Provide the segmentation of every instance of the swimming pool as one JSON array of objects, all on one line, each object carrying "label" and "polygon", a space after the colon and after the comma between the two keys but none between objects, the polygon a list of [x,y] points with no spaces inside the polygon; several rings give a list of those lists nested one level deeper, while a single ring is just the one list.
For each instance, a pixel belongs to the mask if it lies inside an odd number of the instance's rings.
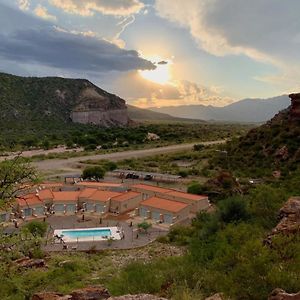
[{"label": "swimming pool", "polygon": [[115,240],[120,240],[121,238],[121,232],[119,228],[117,227],[103,227],[99,228],[89,228],[67,229],[63,229],[55,230],[54,233],[54,237],[60,236],[65,242],[94,241],[101,241],[109,239],[107,238],[112,238]]}]

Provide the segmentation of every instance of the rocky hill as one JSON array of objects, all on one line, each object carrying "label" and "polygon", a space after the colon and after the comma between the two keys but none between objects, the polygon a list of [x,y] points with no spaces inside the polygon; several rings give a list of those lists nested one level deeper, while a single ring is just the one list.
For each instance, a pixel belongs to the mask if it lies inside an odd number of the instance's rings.
[{"label": "rocky hill", "polygon": [[234,142],[228,143],[227,148],[228,161],[223,162],[229,164],[230,168],[250,173],[248,175],[265,175],[271,172],[277,171],[274,175],[280,176],[280,173],[288,173],[296,169],[300,166],[300,94],[293,94],[289,96],[292,101],[291,106],[277,114],[269,121],[265,124],[257,128],[250,130],[247,135]]},{"label": "rocky hill", "polygon": [[35,77],[22,77],[0,73],[0,126],[13,126],[17,123],[26,126],[35,122],[51,122],[68,123],[72,122],[87,124],[94,124],[104,126],[124,126],[128,124],[129,120],[127,113],[127,108],[124,100],[99,88],[87,80],[79,79],[69,79],[54,77],[37,78]]}]

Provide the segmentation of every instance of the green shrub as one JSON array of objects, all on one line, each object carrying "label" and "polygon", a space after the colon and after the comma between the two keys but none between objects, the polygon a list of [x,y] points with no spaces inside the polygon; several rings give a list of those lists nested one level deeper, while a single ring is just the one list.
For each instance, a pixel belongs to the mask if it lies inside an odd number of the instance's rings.
[{"label": "green shrub", "polygon": [[33,236],[38,237],[44,237],[47,231],[47,228],[48,226],[46,222],[34,221],[32,221],[24,225],[22,229],[24,230],[28,230]]},{"label": "green shrub", "polygon": [[103,178],[104,178],[105,172],[105,171],[102,167],[98,166],[94,166],[92,167],[88,167],[83,170],[82,177],[84,179],[92,179],[99,180]]}]

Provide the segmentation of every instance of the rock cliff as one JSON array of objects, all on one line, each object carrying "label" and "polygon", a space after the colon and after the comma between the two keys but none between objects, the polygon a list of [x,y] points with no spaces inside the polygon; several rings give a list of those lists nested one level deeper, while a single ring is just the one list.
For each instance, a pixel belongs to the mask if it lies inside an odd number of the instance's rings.
[{"label": "rock cliff", "polygon": [[3,128],[10,127],[15,128],[17,123],[21,128],[25,127],[29,128],[33,124],[37,125],[44,123],[59,125],[72,122],[87,124],[94,124],[102,126],[126,126],[129,122],[125,101],[119,97],[103,90],[87,80],[81,79],[70,79],[55,77],[46,77],[42,78],[34,77],[23,77],[0,73],[0,124]]}]

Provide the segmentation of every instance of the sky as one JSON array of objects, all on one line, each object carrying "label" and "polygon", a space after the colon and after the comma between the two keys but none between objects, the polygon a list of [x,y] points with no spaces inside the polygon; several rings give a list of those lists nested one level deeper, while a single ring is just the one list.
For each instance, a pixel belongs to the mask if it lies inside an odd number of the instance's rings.
[{"label": "sky", "polygon": [[72,78],[85,78],[102,88],[123,98],[130,104],[145,108],[196,104],[222,106],[246,98],[267,98],[293,92],[300,92],[300,0],[294,0],[148,0],[0,0],[0,71],[23,76],[58,76]]}]

